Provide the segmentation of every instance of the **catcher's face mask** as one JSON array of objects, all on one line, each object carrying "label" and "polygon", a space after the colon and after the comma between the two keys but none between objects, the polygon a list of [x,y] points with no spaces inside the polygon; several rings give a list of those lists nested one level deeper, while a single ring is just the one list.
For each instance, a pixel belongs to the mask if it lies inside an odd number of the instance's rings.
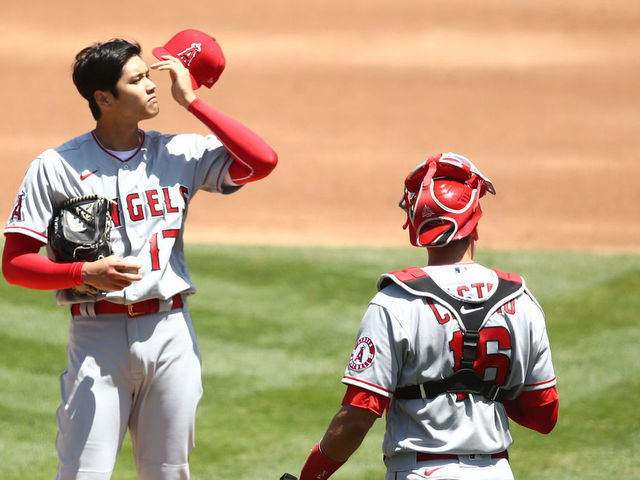
[{"label": "catcher's face mask", "polygon": [[460,155],[451,152],[430,157],[416,168],[406,177],[404,193],[399,205],[408,215],[403,228],[409,228],[411,245],[437,247],[446,245],[453,241],[467,237],[473,232],[482,215],[479,200],[487,191],[495,195],[495,190],[491,181],[480,172],[471,161]]}]

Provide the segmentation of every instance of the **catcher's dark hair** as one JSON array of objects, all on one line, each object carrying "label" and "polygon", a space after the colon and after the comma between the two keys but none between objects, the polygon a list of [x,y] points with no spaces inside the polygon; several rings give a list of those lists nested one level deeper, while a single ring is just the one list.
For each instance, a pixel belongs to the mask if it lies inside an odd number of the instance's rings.
[{"label": "catcher's dark hair", "polygon": [[101,112],[94,98],[94,92],[99,90],[104,91],[109,91],[117,98],[116,84],[121,75],[123,67],[131,57],[140,55],[142,49],[138,43],[116,38],[104,43],[99,43],[86,47],[76,55],[72,76],[74,84],[81,95],[89,102],[89,106],[94,119],[99,120]]}]

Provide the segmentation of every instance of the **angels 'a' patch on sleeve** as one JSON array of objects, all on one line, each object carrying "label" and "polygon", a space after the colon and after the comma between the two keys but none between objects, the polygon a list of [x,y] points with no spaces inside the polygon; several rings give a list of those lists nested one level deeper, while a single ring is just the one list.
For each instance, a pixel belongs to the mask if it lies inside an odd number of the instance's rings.
[{"label": "angels 'a' patch on sleeve", "polygon": [[349,361],[349,368],[356,371],[363,370],[372,365],[376,351],[373,341],[368,337],[364,336],[359,338],[356,343]]}]

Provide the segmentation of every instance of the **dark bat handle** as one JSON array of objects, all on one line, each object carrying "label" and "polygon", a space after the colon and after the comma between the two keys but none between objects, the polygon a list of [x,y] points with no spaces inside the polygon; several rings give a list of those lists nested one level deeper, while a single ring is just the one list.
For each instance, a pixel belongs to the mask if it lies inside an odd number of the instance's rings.
[{"label": "dark bat handle", "polygon": [[286,473],[279,479],[282,480],[298,480],[297,477],[294,476],[288,473]]}]

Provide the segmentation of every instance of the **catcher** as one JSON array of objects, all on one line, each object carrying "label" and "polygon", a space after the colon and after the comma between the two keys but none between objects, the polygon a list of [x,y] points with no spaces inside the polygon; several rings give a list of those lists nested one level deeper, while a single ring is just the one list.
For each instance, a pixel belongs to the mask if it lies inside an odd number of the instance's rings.
[{"label": "catcher", "polygon": [[[183,228],[189,202],[199,190],[230,195],[246,184],[266,177],[278,163],[274,150],[250,129],[207,105],[193,91],[200,86],[212,87],[224,69],[225,59],[216,39],[198,30],[183,30],[153,52],[159,60],[148,68],[139,45],[119,38],[89,46],[77,54],[72,77],[80,94],[87,100],[96,123],[94,129],[40,155],[27,170],[5,230],[6,240],[3,255],[3,274],[9,283],[29,288],[55,290],[57,302],[70,308],[71,320],[67,367],[61,378],[61,403],[57,413],[59,430],[56,442],[59,460],[57,479],[109,479],[127,429],[131,433],[138,478],[148,480],[189,479],[189,454],[193,448],[196,410],[202,394],[200,356],[186,297],[196,292],[183,254]],[[139,129],[139,123],[159,114],[159,101],[149,70],[169,74],[173,99],[210,129],[210,135],[183,134],[169,135]],[[46,243],[48,258],[37,253]]]},{"label": "catcher", "polygon": [[[495,193],[492,183],[467,158],[451,153],[430,157],[407,176],[401,206],[406,212],[411,245],[428,249],[428,265],[383,274],[378,281],[378,293],[371,301],[362,321],[355,345],[342,380],[348,387],[341,407],[330,423],[324,436],[311,452],[302,468],[299,480],[323,480],[329,478],[356,450],[375,421],[386,411],[386,432],[382,447],[389,480],[446,479],[513,479],[507,451],[512,442],[507,418],[544,434],[554,429],[558,411],[558,395],[543,311],[519,275],[487,268],[473,261],[478,234],[478,223],[482,215],[479,200],[486,192]],[[296,479],[287,473],[282,479]]]}]

